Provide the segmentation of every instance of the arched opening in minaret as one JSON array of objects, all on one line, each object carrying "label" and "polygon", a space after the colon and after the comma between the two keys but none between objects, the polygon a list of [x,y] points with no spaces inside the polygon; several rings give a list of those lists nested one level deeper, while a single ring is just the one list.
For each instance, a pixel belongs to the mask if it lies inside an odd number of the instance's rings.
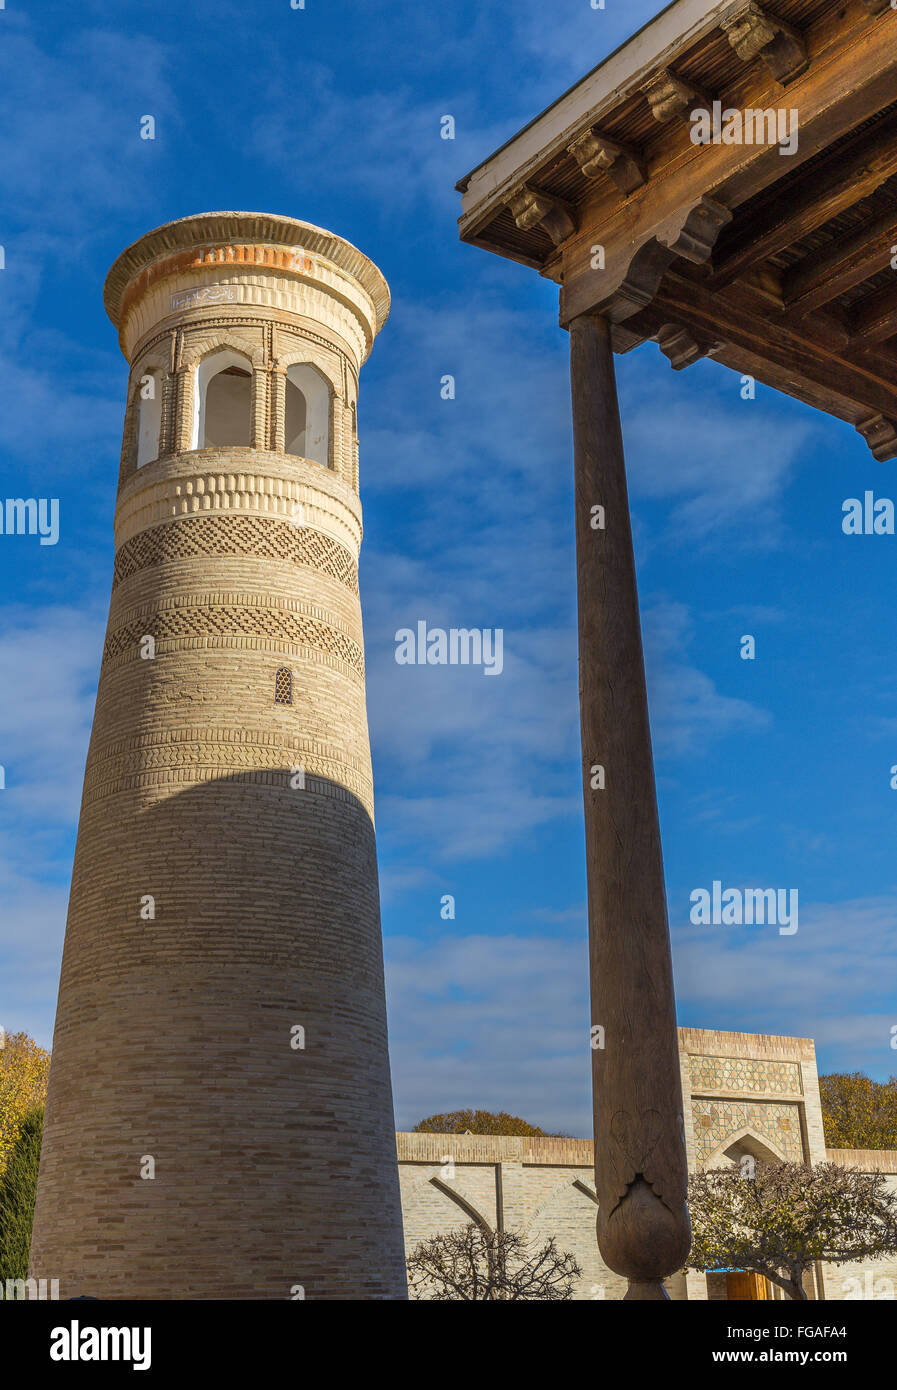
[{"label": "arched opening in minaret", "polygon": [[292,704],[292,673],[290,669],[282,667],[276,671],[275,682],[275,691],[274,695],[275,703],[288,705]]},{"label": "arched opening in minaret", "polygon": [[141,376],[139,384],[138,399],[138,425],[137,468],[141,467],[157,458],[159,454],[159,441],[161,421],[161,401],[162,385],[160,372],[148,371]]},{"label": "arched opening in minaret", "polygon": [[198,368],[196,388],[196,411],[193,448],[237,446],[246,447],[251,446],[251,400],[252,374],[250,361],[232,350],[222,350],[204,359]]},{"label": "arched opening in minaret", "polygon": [[325,467],[329,467],[329,445],[331,388],[325,377],[312,364],[300,363],[289,367],[286,374],[285,393],[285,451],[318,463]]}]

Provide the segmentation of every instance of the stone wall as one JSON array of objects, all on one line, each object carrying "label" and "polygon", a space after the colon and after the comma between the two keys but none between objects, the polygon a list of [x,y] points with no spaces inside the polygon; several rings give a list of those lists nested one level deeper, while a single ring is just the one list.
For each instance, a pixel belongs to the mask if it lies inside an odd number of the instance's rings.
[{"label": "stone wall", "polygon": [[[574,1254],[583,1272],[574,1292],[575,1299],[622,1299],[627,1282],[607,1269],[600,1258],[595,1233],[596,1209],[592,1140],[402,1133],[396,1135],[406,1248],[408,1254],[427,1237],[477,1221],[490,1227],[519,1230],[538,1243],[553,1235],[560,1249]],[[725,1166],[751,1154],[760,1161],[782,1159],[820,1163],[828,1158],[869,1171],[886,1171],[897,1190],[897,1153],[825,1150],[814,1043],[809,1039],[689,1029],[678,1030],[689,1170]],[[897,1284],[897,1261],[854,1268],[818,1268],[806,1281],[810,1298],[893,1297]],[[725,1299],[725,1275],[676,1274],[666,1285],[672,1300]]]}]

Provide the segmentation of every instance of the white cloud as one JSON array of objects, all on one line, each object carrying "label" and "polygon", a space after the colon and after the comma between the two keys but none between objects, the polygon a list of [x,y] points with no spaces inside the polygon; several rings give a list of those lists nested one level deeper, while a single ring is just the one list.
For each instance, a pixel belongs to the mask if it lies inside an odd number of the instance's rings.
[{"label": "white cloud", "polygon": [[172,50],[144,33],[118,33],[102,28],[76,30],[75,35],[54,49],[54,30],[43,25],[40,43],[32,34],[32,21],[6,13],[0,60],[0,77],[5,111],[4,172],[8,187],[16,189],[5,210],[30,229],[36,223],[55,243],[59,254],[77,260],[81,237],[95,234],[98,219],[141,207],[159,168],[154,156],[161,145],[139,139],[139,119],[147,113],[156,116],[158,139],[176,119],[176,105],[168,71]]},{"label": "white cloud", "polygon": [[0,631],[0,687],[6,695],[0,708],[0,746],[6,773],[6,790],[0,794],[0,817],[13,817],[17,826],[30,823],[41,828],[72,825],[77,815],[105,626],[99,615],[61,607],[10,610]]},{"label": "white cloud", "polygon": [[693,625],[690,610],[681,603],[663,601],[646,611],[643,622],[653,736],[658,756],[681,757],[697,753],[705,753],[719,740],[731,734],[762,730],[771,723],[769,714],[743,699],[722,694],[711,678],[689,662],[687,655],[692,638]]},{"label": "white cloud", "polygon": [[738,393],[738,378],[731,372],[731,403],[724,397],[726,369],[713,362],[699,363],[685,376],[671,372],[653,344],[647,344],[622,361],[620,374],[624,436],[633,496],[669,505],[668,532],[684,545],[716,541],[729,547],[764,549],[781,541],[781,501],[783,492],[820,427],[811,409],[773,395],[742,403]]},{"label": "white cloud", "polygon": [[589,1085],[588,963],[585,940],[511,935],[444,937],[428,944],[404,938],[387,940],[387,983],[390,1011],[391,1051],[398,1126],[407,1129],[428,1114],[466,1107],[511,1111],[550,1131],[587,1134],[590,1128]]},{"label": "white cloud", "polygon": [[[708,1026],[813,1037],[826,1055],[826,1065],[848,1070],[863,1069],[880,1076],[897,1070],[897,1056],[890,1048],[890,1029],[897,1021],[893,982],[897,977],[897,900],[892,895],[833,903],[800,903],[798,934],[788,937],[780,936],[776,927],[697,927],[681,924],[674,929],[674,953],[680,1016],[709,1015]],[[727,880],[725,887],[740,885]]]},{"label": "white cloud", "polygon": [[[398,1126],[406,1129],[428,1114],[461,1108],[505,1109],[549,1130],[588,1136],[591,1130],[587,932],[584,912],[580,931],[533,935],[510,932],[500,936],[443,936],[423,941],[388,937],[386,945],[392,1060]],[[883,898],[801,906],[799,935],[779,938],[775,928],[677,928],[674,940],[679,1019],[685,1025],[816,1038],[822,1070],[865,1070],[882,1078],[897,1069],[889,1041],[894,1023],[893,982],[897,974],[897,899]]]}]

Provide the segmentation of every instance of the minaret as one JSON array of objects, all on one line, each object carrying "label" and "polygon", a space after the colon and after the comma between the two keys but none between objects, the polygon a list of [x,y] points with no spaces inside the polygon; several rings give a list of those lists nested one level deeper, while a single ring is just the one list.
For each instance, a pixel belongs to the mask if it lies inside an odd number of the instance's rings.
[{"label": "minaret", "polygon": [[357,375],[389,310],[389,287],[373,263],[345,240],[309,224],[280,216],[226,212],[190,216],[148,233],[118,257],[106,280],[105,303],[131,368],[116,511],[113,591],[84,787],[65,942],[31,1258],[33,1275],[59,1278],[61,1297],[188,1299],[403,1299],[406,1289],[388,1053],[358,568],[362,532],[356,433]]}]

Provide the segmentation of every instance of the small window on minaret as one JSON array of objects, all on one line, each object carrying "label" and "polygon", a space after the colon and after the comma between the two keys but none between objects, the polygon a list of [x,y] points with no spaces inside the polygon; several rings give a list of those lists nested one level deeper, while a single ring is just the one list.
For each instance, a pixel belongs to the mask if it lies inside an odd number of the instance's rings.
[{"label": "small window on minaret", "polygon": [[279,668],[276,673],[275,684],[275,703],[288,705],[292,703],[292,674],[289,668]]}]

